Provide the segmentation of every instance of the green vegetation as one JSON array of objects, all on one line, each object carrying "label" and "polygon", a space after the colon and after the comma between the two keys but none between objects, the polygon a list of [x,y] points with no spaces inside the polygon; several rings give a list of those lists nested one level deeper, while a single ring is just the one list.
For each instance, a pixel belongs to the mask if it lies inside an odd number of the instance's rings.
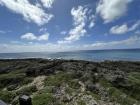
[{"label": "green vegetation", "polygon": [[[85,105],[91,100],[96,103],[102,102],[107,105],[109,101],[114,105],[118,104],[123,105],[140,105],[140,72],[138,71],[140,68],[140,63],[134,64],[136,63],[126,62],[121,63],[121,62],[97,63],[82,61],[67,61],[55,60],[57,61],[40,60],[30,59],[32,60],[10,61],[0,61],[0,99],[8,103],[15,103],[12,105],[18,105],[18,96],[24,94],[31,95],[32,99],[33,105],[72,105],[73,103],[77,103],[77,105]],[[36,84],[32,84],[33,80],[38,82]],[[128,68],[132,68],[129,71]],[[39,75],[39,80],[37,79]],[[42,80],[41,76],[44,78]]]},{"label": "green vegetation", "polygon": [[10,73],[12,72],[5,74],[1,74],[0,77],[0,89],[4,88],[5,87],[9,87],[7,86],[14,85],[21,86],[29,83],[32,82],[33,79],[28,77],[25,77],[27,76],[23,73],[12,73],[14,72]]},{"label": "green vegetation", "polygon": [[0,99],[4,101],[9,103],[13,100],[16,95],[14,92],[5,91],[1,91],[0,94]]},{"label": "green vegetation", "polygon": [[111,101],[114,102],[114,101],[121,104],[122,105],[133,105],[134,103],[138,103],[138,101],[127,94],[122,91],[122,90],[115,87],[109,82],[107,80],[103,79],[101,79],[100,82],[101,83],[103,87],[105,87],[107,92],[109,96]]},{"label": "green vegetation", "polygon": [[86,105],[86,103],[82,100],[80,100],[76,103],[78,103],[78,105]]},{"label": "green vegetation", "polygon": [[36,95],[33,99],[33,105],[50,105],[56,101],[51,93],[41,93],[43,94]]},{"label": "green vegetation", "polygon": [[51,75],[46,78],[45,83],[46,86],[60,86],[64,83],[67,83],[70,87],[75,88],[79,88],[80,85],[78,84],[78,80],[74,80],[73,75],[72,73],[58,72],[60,73],[54,74],[56,75]]},{"label": "green vegetation", "polygon": [[24,87],[24,88],[16,92],[17,95],[25,94],[30,95],[35,92],[37,91],[36,85],[35,87],[34,85],[32,86]]},{"label": "green vegetation", "polygon": [[23,74],[15,74],[7,73],[9,74],[4,74],[0,75],[0,88],[3,88],[9,85],[16,84],[20,82],[21,81],[23,81],[23,78],[26,76]]},{"label": "green vegetation", "polygon": [[129,89],[124,89],[125,92],[130,96],[138,100],[140,100],[140,73],[138,72],[131,72],[130,74],[129,72],[128,78],[130,86],[131,84],[132,86],[131,90]]}]

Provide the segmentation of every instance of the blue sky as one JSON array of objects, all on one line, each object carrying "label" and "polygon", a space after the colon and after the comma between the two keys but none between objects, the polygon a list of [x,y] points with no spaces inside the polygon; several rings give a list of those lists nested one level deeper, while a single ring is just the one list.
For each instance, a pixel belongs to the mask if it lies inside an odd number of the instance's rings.
[{"label": "blue sky", "polygon": [[140,0],[0,0],[0,53],[7,52],[30,52],[49,51],[63,51],[84,50],[109,49],[134,48],[140,48]]}]

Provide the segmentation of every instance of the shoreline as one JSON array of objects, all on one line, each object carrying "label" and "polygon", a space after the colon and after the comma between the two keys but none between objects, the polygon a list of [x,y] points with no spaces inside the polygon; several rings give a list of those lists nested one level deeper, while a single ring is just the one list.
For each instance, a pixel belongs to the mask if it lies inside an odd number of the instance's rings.
[{"label": "shoreline", "polygon": [[140,60],[124,60],[126,59],[122,60],[115,59],[113,60],[114,59],[110,60],[112,59],[98,60],[91,60],[77,59],[71,59],[57,58],[44,58],[30,57],[25,58],[27,57],[23,58],[0,58],[0,61],[6,60],[4,61],[9,60],[48,60],[53,61],[57,60],[64,61],[81,61],[94,62],[100,62],[98,63],[103,62],[108,62],[106,61],[111,62],[140,62]]},{"label": "shoreline", "polygon": [[140,61],[140,49],[132,50],[133,49],[125,50],[119,50],[115,49],[117,50],[91,50],[70,52],[56,52],[52,53],[46,52],[34,52],[18,53],[0,53],[0,59],[24,59],[35,58],[33,59],[37,58],[40,59],[38,58],[51,59],[60,59],[71,60],[69,59],[79,60],[96,61],[103,61],[107,60],[116,61]]}]

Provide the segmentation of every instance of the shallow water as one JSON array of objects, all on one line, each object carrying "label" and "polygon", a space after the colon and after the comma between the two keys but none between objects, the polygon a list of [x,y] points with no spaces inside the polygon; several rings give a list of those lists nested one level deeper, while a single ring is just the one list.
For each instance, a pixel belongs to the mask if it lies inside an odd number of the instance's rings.
[{"label": "shallow water", "polygon": [[140,49],[125,49],[121,50],[90,50],[82,51],[66,52],[49,53],[43,52],[38,52],[22,53],[0,53],[0,59],[14,59],[31,58],[37,58],[54,59],[68,59],[85,60],[95,61],[112,60],[121,60],[136,61],[140,61]]}]

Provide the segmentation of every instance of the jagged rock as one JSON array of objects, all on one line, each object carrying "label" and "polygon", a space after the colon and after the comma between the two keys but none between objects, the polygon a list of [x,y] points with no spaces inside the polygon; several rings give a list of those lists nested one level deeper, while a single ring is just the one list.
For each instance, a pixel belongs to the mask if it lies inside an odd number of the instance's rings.
[{"label": "jagged rock", "polygon": [[85,105],[98,105],[98,104],[91,95],[85,95],[80,98],[87,104]]},{"label": "jagged rock", "polygon": [[10,72],[13,68],[11,66],[8,66],[0,68],[0,74],[6,73]]},{"label": "jagged rock", "polygon": [[49,68],[48,70],[48,66],[40,66],[42,67],[37,67],[29,68],[26,72],[27,77],[28,76],[32,76],[45,75],[53,74],[55,71],[53,68]]},{"label": "jagged rock", "polygon": [[83,71],[76,71],[74,74],[75,79],[76,78],[79,78],[83,76]]},{"label": "jagged rock", "polygon": [[65,102],[70,102],[71,101],[71,97],[67,94],[63,96],[62,101]]},{"label": "jagged rock", "polygon": [[8,92],[9,91],[15,90],[16,89],[18,85],[16,84],[14,84],[7,87]]},{"label": "jagged rock", "polygon": [[97,84],[87,83],[86,85],[86,89],[93,92],[98,92],[100,87],[99,84]]},{"label": "jagged rock", "polygon": [[[2,78],[0,78],[0,87],[4,92],[6,88],[11,92],[16,91],[19,89],[15,90],[17,83],[19,87],[25,85],[24,82],[23,84],[25,78],[35,78],[32,76],[36,76],[45,75],[46,79],[44,80],[43,78],[43,83],[40,84],[38,81],[33,84],[37,86],[37,90],[34,88],[31,89],[31,93],[36,92],[35,96],[36,95],[40,95],[42,92],[51,94],[57,101],[52,104],[57,103],[57,104],[62,105],[62,103],[66,103],[68,105],[77,105],[79,100],[80,100],[84,101],[86,105],[119,105],[112,101],[116,101],[119,99],[116,99],[115,95],[120,98],[124,97],[124,96],[121,96],[121,92],[125,94],[125,96],[126,94],[125,99],[130,96],[125,92],[126,89],[126,92],[130,93],[130,95],[137,95],[139,94],[135,92],[138,92],[139,86],[138,84],[135,85],[135,80],[136,82],[137,84],[138,79],[137,75],[134,76],[129,74],[131,71],[135,72],[139,72],[140,68],[140,63],[138,62],[109,61],[101,62],[97,62],[69,60],[65,60],[59,59],[61,60],[54,59],[56,60],[34,59],[22,59],[24,60],[18,59],[20,60],[8,60],[0,61],[0,62],[4,62],[8,64],[8,66],[4,67],[1,63],[0,68],[0,74]],[[47,77],[53,77],[51,78],[50,79],[50,83],[47,90],[44,89],[47,87],[46,81],[47,81]],[[50,87],[51,83],[58,82],[58,85],[54,86],[55,85],[51,86]],[[135,77],[133,81],[130,81],[129,75],[130,76]],[[101,99],[96,102],[94,98],[94,97],[99,98]],[[138,97],[133,96],[131,97],[137,100],[140,98]],[[12,75],[14,75],[13,77],[9,76],[11,69],[12,71]],[[96,103],[101,100],[104,103],[100,104]],[[131,91],[134,90],[135,94],[129,92],[133,92]],[[16,75],[19,73],[23,74],[21,75]],[[114,99],[110,100],[110,97]],[[54,77],[56,79],[51,79]],[[59,72],[61,76],[59,76]],[[4,74],[8,74],[7,76]],[[64,75],[64,79],[63,81],[63,77]],[[60,84],[59,82],[59,78],[60,80]],[[133,82],[134,81],[134,84],[132,84]],[[20,69],[19,71],[17,70]],[[28,83],[27,86],[29,85]],[[29,90],[28,88],[27,91]],[[57,80],[58,77],[58,81]]]},{"label": "jagged rock", "polygon": [[97,66],[93,64],[89,63],[91,64],[87,64],[85,68],[86,72],[87,71],[97,72],[98,70],[97,71]]},{"label": "jagged rock", "polygon": [[92,78],[91,73],[85,72],[87,73],[84,73],[82,77],[79,79],[83,82],[86,82],[87,80],[92,79],[91,76]]}]

